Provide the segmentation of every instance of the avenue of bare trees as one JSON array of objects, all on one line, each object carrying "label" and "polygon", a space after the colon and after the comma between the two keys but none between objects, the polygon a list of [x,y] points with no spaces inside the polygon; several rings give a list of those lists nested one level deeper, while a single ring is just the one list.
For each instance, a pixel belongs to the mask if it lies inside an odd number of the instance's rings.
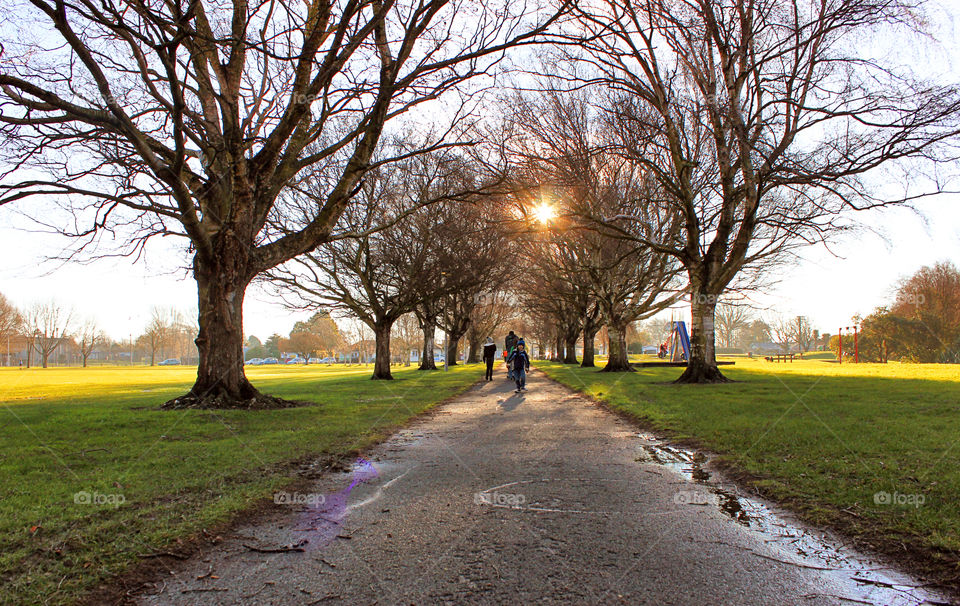
[{"label": "avenue of bare trees", "polygon": [[[15,204],[38,217],[51,202],[67,220],[52,226],[71,240],[65,258],[117,253],[138,256],[157,235],[182,239],[198,289],[197,384],[167,407],[268,407],[286,404],[256,391],[244,374],[243,298],[249,284],[262,280],[292,307],[356,319],[375,341],[375,379],[391,379],[391,340],[401,319],[408,338],[415,317],[422,345],[420,369],[433,370],[436,332],[444,331],[447,364],[456,364],[464,340],[473,360],[480,342],[509,320],[526,325],[541,354],[577,364],[577,342],[583,341],[582,366],[593,366],[596,336],[608,336],[607,371],[629,371],[627,335],[633,324],[682,303],[691,307],[690,359],[678,383],[725,382],[716,362],[717,345],[729,347],[735,334],[751,330],[750,318],[721,301],[762,284],[766,274],[800,247],[825,242],[848,229],[858,211],[914,202],[944,189],[942,181],[926,178],[954,159],[960,124],[960,91],[950,82],[931,82],[861,41],[922,38],[922,5],[907,1],[826,0],[822,2],[683,0],[559,2],[540,9],[524,3],[428,0],[204,4],[29,0],[17,32],[0,39],[1,205]],[[20,320],[32,326],[40,355],[67,333],[63,315],[43,320],[35,309]],[[812,342],[812,328],[802,315],[783,327],[801,347]],[[97,248],[105,232],[123,244],[120,251]],[[162,322],[144,333],[152,351],[161,338]],[[83,329],[79,340],[87,350],[97,331]],[[910,174],[891,189],[885,177]],[[316,341],[300,332],[298,350]]]},{"label": "avenue of bare trees", "polygon": [[561,43],[550,52],[551,86],[563,95],[589,93],[598,112],[610,123],[611,152],[635,163],[643,177],[653,182],[645,210],[653,207],[679,229],[645,229],[634,233],[634,226],[650,226],[650,214],[577,207],[576,212],[635,242],[638,247],[674,259],[685,271],[691,311],[691,359],[679,382],[724,382],[715,359],[715,307],[727,290],[748,287],[797,247],[826,240],[850,225],[849,212],[912,201],[940,190],[940,182],[915,179],[893,191],[875,186],[881,172],[909,168],[916,174],[954,158],[960,111],[960,94],[953,84],[924,81],[909,66],[880,61],[861,44],[871,34],[920,37],[917,3],[833,0],[813,4],[795,1],[727,2],[704,0],[626,2],[603,0],[577,4]]},{"label": "avenue of bare trees", "polygon": [[[564,9],[544,11],[521,4],[432,0],[425,2],[238,2],[214,5],[198,2],[153,3],[32,0],[13,9],[22,27],[8,29],[2,41],[4,66],[0,72],[0,130],[5,168],[0,176],[0,204],[36,205],[52,197],[75,219],[60,230],[75,241],[71,255],[98,241],[101,230],[119,231],[129,254],[136,254],[155,235],[181,237],[189,247],[198,292],[200,361],[196,383],[190,393],[169,403],[171,407],[269,407],[280,403],[259,393],[244,376],[242,306],[247,285],[260,274],[325,244],[370,170],[419,153],[441,149],[467,141],[475,96],[495,74],[506,50],[537,42]],[[411,114],[424,109],[432,114],[420,147],[393,156],[378,154],[384,134],[417,127]],[[311,207],[289,203],[305,178],[316,192]]]},{"label": "avenue of bare trees", "polygon": [[[458,343],[469,328],[478,293],[492,286],[500,274],[495,268],[496,254],[504,252],[504,234],[486,221],[495,208],[485,196],[486,187],[474,181],[479,177],[461,157],[437,152],[371,170],[338,223],[339,230],[327,245],[285,264],[269,274],[269,279],[290,307],[305,309],[324,308],[358,319],[372,331],[376,342],[374,379],[392,379],[390,338],[395,324],[403,315],[427,308],[432,309],[431,322],[439,322],[448,330],[448,362],[456,364]],[[429,359],[433,360],[432,345],[424,343]]]}]

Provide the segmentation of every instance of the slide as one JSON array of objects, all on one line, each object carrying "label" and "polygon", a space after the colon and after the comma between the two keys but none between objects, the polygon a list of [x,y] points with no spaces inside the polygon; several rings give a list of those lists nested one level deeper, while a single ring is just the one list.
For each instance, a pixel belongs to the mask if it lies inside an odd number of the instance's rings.
[{"label": "slide", "polygon": [[679,339],[683,349],[685,359],[689,362],[690,356],[690,345],[689,338],[684,321],[678,321],[674,323],[677,334],[679,335]]}]

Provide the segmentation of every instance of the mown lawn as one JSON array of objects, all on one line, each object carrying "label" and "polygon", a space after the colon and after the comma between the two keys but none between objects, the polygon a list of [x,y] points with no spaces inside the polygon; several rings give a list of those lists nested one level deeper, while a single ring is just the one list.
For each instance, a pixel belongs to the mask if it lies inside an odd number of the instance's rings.
[{"label": "mown lawn", "polygon": [[886,552],[912,553],[935,569],[939,577],[960,586],[960,445],[960,367],[954,365],[836,364],[822,359],[779,364],[737,357],[735,367],[722,367],[725,374],[737,382],[723,385],[670,385],[681,372],[680,368],[642,368],[636,373],[616,374],[547,362],[537,363],[549,376],[632,415],[678,439],[689,439],[719,454],[723,462],[746,474],[764,494],[789,504],[813,522],[833,524]]},{"label": "mown lawn", "polygon": [[195,377],[196,368],[0,369],[0,538],[0,604],[71,603],[102,582],[124,571],[146,554],[169,548],[175,541],[230,519],[293,480],[296,460],[356,451],[391,433],[396,427],[440,401],[465,390],[483,375],[478,365],[454,367],[449,373],[396,369],[394,382],[369,381],[372,367],[248,367],[248,376],[263,391],[289,399],[312,401],[318,405],[273,411],[160,411],[159,404],[187,390]]}]

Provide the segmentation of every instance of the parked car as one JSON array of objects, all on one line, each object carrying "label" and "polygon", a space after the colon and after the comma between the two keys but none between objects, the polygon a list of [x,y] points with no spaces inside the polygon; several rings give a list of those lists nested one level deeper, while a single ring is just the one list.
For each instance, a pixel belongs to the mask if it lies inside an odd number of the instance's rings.
[{"label": "parked car", "polygon": [[306,361],[302,358],[296,357],[298,358],[291,358],[284,363],[289,365],[293,364],[302,364]]},{"label": "parked car", "polygon": [[312,357],[308,359],[308,363],[311,364],[316,364],[321,363],[321,360],[318,358]]},{"label": "parked car", "polygon": [[262,366],[263,365],[275,365],[279,364],[279,360],[278,359],[274,357],[269,357],[271,358],[266,358],[261,361]]},{"label": "parked car", "polygon": [[336,358],[332,357],[326,357],[318,361],[319,363],[328,364],[332,364],[336,363]]},{"label": "parked car", "polygon": [[173,358],[169,358],[171,359],[166,359],[158,363],[159,366],[167,366],[180,365],[181,363],[179,359]]},{"label": "parked car", "polygon": [[253,358],[251,359],[246,361],[245,364],[248,365],[259,365],[263,362],[261,358]]}]

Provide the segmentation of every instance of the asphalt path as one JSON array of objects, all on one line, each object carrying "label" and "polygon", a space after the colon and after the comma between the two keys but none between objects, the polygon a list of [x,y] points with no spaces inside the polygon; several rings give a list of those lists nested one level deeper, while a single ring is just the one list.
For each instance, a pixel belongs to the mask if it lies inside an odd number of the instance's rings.
[{"label": "asphalt path", "polygon": [[535,371],[529,377],[528,392],[516,394],[501,373],[411,424],[341,473],[320,474],[307,492],[277,493],[274,511],[238,528],[187,562],[173,562],[166,578],[145,588],[138,598],[140,604],[530,604],[534,603],[605,604],[915,604],[942,601],[887,565],[844,549],[830,534],[800,524],[772,506],[737,491],[696,454],[673,447]]}]

